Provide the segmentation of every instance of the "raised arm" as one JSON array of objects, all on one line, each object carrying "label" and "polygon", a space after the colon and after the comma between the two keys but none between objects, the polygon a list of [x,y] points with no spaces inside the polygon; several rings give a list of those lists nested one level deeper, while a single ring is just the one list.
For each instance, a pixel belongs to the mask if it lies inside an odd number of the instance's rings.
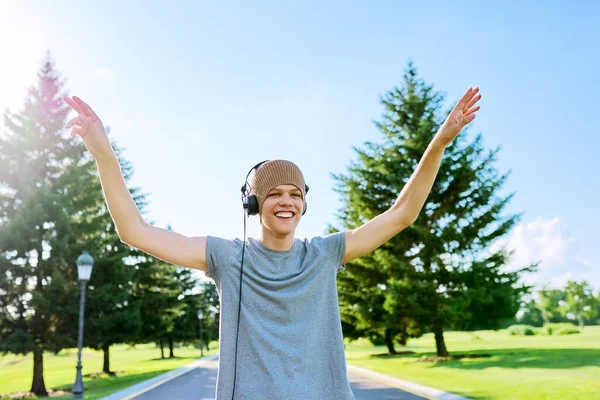
[{"label": "raised arm", "polygon": [[478,88],[469,88],[465,94],[452,110],[427,148],[416,169],[402,190],[393,206],[388,210],[357,228],[346,233],[346,249],[343,261],[345,263],[371,252],[413,223],[417,218],[430,192],[438,172],[443,154],[445,149],[467,124],[475,119],[475,113],[480,107],[475,105],[481,97]]},{"label": "raised arm", "polygon": [[77,112],[78,116],[73,118],[67,123],[66,128],[72,128],[71,134],[74,138],[77,134],[82,138],[86,147],[95,159],[99,173],[102,189],[109,212],[115,224],[117,233],[123,242],[139,249],[155,257],[176,265],[198,269],[206,272],[207,268],[205,255],[206,245],[206,237],[187,237],[168,230],[153,226],[145,222],[127,187],[117,158],[111,146],[102,123],[98,116],[87,104],[74,95],[73,98],[65,97],[64,101]]}]

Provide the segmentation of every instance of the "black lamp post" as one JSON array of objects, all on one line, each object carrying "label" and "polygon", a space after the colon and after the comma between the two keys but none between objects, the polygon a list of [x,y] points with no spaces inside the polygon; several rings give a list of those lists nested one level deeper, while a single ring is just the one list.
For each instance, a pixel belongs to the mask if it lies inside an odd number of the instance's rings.
[{"label": "black lamp post", "polygon": [[203,358],[203,337],[202,333],[203,329],[203,323],[202,325],[203,319],[203,311],[200,309],[199,308],[197,315],[199,320],[200,326],[200,343],[201,355]]},{"label": "black lamp post", "polygon": [[82,367],[81,362],[81,358],[83,339],[84,313],[85,293],[86,285],[90,278],[94,261],[87,251],[85,251],[77,258],[78,276],[81,288],[79,320],[78,341],[78,356],[76,380],[72,392],[75,399],[83,398],[83,394],[84,390],[81,371]]}]

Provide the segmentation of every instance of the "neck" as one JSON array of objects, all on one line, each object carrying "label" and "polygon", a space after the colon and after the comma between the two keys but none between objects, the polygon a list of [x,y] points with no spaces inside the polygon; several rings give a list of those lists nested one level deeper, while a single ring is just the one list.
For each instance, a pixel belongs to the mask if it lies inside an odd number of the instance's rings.
[{"label": "neck", "polygon": [[280,236],[273,233],[263,226],[262,225],[261,232],[261,243],[266,247],[272,250],[281,251],[286,251],[292,249],[294,242],[294,234],[293,232],[289,234]]}]

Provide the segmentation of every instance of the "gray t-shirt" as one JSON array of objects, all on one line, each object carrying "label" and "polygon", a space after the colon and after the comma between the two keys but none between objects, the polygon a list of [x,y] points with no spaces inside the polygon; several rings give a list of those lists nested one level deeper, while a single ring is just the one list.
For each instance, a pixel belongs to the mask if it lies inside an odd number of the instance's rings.
[{"label": "gray t-shirt", "polygon": [[[345,236],[342,232],[310,239],[295,239],[293,248],[287,251],[277,251],[266,248],[259,240],[248,238],[244,256],[241,316],[239,330],[235,399],[292,400],[343,400],[354,399],[347,376],[344,348],[338,302],[336,280],[337,273],[344,268],[341,264],[345,250]],[[233,387],[236,337],[240,280],[240,269],[243,243],[240,239],[229,240],[208,236],[206,254],[209,276],[214,280],[220,299],[220,354],[216,393],[219,400],[231,399]]]}]

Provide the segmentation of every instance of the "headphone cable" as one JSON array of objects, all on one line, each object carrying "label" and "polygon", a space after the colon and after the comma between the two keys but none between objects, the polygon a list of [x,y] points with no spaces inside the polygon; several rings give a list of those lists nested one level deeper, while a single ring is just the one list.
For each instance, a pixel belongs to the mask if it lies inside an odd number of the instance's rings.
[{"label": "headphone cable", "polygon": [[238,310],[238,316],[236,334],[235,356],[234,367],[233,389],[232,394],[232,400],[234,399],[236,383],[237,369],[237,352],[239,335],[239,331],[241,310],[242,283],[242,275],[243,271],[244,255],[246,244],[246,210],[243,210],[244,214],[243,222],[244,230],[244,238],[243,242],[241,262],[240,273],[239,301]]}]

